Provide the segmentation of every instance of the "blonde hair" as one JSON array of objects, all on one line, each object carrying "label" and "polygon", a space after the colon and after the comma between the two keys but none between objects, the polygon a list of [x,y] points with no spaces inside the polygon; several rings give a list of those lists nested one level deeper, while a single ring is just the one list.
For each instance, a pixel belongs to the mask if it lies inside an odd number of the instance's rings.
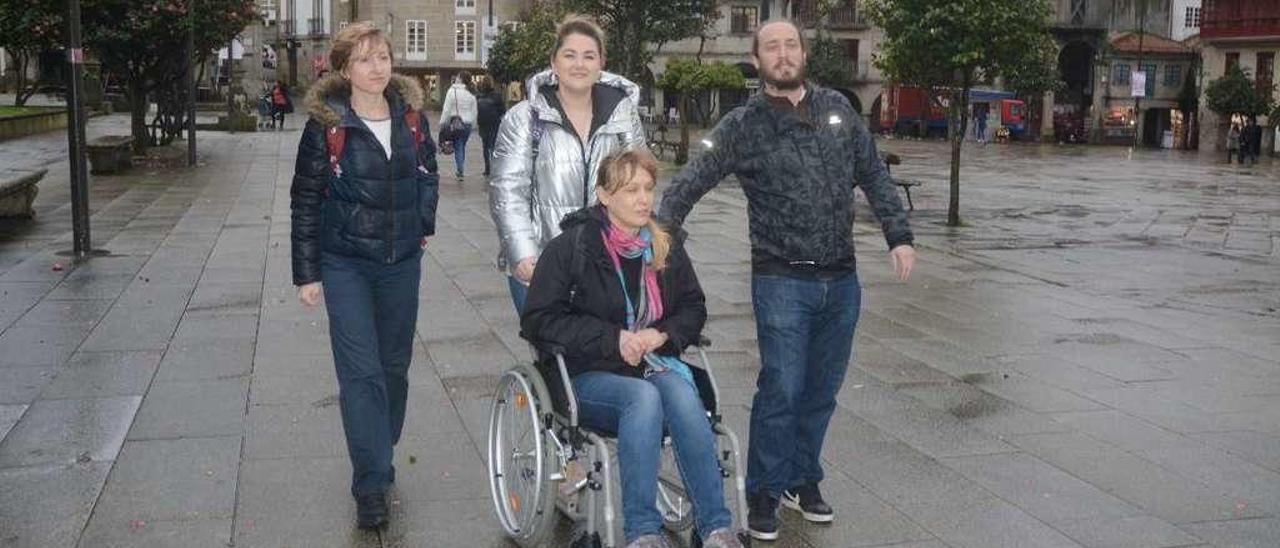
[{"label": "blonde hair", "polygon": [[555,46],[552,51],[552,58],[562,48],[568,36],[575,34],[580,34],[591,38],[597,45],[601,58],[605,58],[605,33],[595,21],[588,17],[576,14],[569,14],[556,26],[556,39]]},{"label": "blonde hair", "polygon": [[[601,161],[597,176],[597,188],[612,195],[633,180],[638,172],[645,172],[656,184],[657,178],[658,162],[645,147],[629,147],[612,152]],[[655,271],[661,271],[666,268],[671,248],[671,234],[651,217],[646,224],[650,232],[653,251],[653,258],[651,266]]]},{"label": "blonde hair", "polygon": [[350,57],[360,51],[365,51],[377,45],[379,41],[386,45],[388,53],[394,62],[394,52],[389,38],[371,21],[353,22],[338,32],[334,38],[329,54],[329,62],[331,69],[339,73],[345,69]]}]

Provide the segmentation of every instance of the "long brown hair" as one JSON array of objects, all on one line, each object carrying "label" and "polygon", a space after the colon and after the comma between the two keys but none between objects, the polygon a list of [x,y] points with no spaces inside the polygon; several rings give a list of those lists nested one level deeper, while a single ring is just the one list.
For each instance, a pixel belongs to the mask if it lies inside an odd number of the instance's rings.
[{"label": "long brown hair", "polygon": [[[641,171],[649,175],[656,185],[657,179],[658,163],[648,149],[643,147],[631,147],[617,150],[611,153],[601,161],[597,176],[597,188],[611,194],[615,193],[632,180]],[[646,224],[650,233],[653,252],[652,268],[656,271],[661,271],[666,267],[671,247],[671,237],[668,231],[651,217]]]}]

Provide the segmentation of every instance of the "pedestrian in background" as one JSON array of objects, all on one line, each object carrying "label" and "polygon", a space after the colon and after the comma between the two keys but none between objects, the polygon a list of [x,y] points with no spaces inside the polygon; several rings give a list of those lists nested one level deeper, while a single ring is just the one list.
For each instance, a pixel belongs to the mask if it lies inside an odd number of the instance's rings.
[{"label": "pedestrian in background", "polygon": [[477,118],[477,102],[476,98],[469,89],[471,79],[470,74],[464,71],[455,77],[452,85],[446,94],[440,119],[440,125],[448,124],[452,141],[456,177],[460,180],[464,178],[465,154],[466,145]]},{"label": "pedestrian in background", "polygon": [[283,82],[277,80],[273,86],[270,93],[270,98],[272,106],[272,126],[278,129],[284,129],[285,115],[294,112],[294,109],[288,89]]},{"label": "pedestrian in background", "polygon": [[482,142],[482,150],[484,158],[484,170],[483,174],[486,178],[490,175],[491,161],[499,127],[503,115],[506,111],[505,102],[500,92],[496,91],[490,78],[485,76],[478,85],[477,108],[477,121],[478,129]]},{"label": "pedestrian in background", "polygon": [[548,242],[560,233],[561,218],[596,201],[596,180],[600,161],[615,149],[646,146],[638,110],[640,87],[620,75],[604,72],[606,42],[603,31],[590,19],[570,14],[557,26],[556,44],[551,54],[551,68],[529,78],[527,99],[513,106],[502,119],[495,147],[489,194],[491,212],[500,238],[499,266],[509,272],[509,287],[517,313],[521,311],[537,258]]},{"label": "pedestrian in background", "polygon": [[728,175],[735,174],[748,200],[752,272],[752,295],[761,366],[752,403],[746,485],[749,508],[748,525],[751,536],[764,541],[778,538],[779,521],[776,514],[779,503],[812,522],[832,522],[835,513],[818,488],[824,476],[820,454],[850,358],[862,295],[856,268],[853,232],[855,185],[863,191],[880,223],[898,279],[907,280],[915,259],[913,236],[898,191],[878,155],[873,138],[846,98],[834,91],[805,82],[806,49],[797,25],[784,19],[760,26],[753,39],[752,58],[763,83],[762,91],[724,116],[704,141],[707,150],[670,181],[658,210],[661,217],[679,226],[697,201]]},{"label": "pedestrian in background", "polygon": [[310,116],[300,140],[291,192],[291,230],[293,283],[298,287],[298,299],[308,308],[319,304],[323,293],[339,390],[340,408],[352,470],[351,492],[356,501],[358,527],[372,529],[387,524],[387,490],[395,478],[393,447],[400,438],[406,411],[408,380],[417,316],[422,250],[434,232],[438,190],[437,168],[426,116],[419,114],[425,96],[415,80],[392,73],[392,49],[389,40],[374,24],[365,22],[348,25],[336,35],[328,58],[337,74],[314,84],[305,99]]},{"label": "pedestrian in background", "polygon": [[1246,157],[1250,164],[1256,164],[1260,155],[1261,150],[1262,128],[1257,123],[1256,117],[1251,117],[1241,133],[1241,148],[1243,152],[1241,162],[1243,164]]},{"label": "pedestrian in background", "polygon": [[1243,155],[1241,152],[1241,132],[1237,124],[1232,123],[1228,131],[1226,137],[1227,156],[1228,164],[1232,163],[1233,156],[1239,156],[1240,162],[1243,163]]}]

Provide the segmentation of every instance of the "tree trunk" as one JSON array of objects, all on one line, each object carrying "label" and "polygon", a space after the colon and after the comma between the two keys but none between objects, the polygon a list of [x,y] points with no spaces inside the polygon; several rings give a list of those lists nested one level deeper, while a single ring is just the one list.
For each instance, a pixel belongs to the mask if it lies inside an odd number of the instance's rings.
[{"label": "tree trunk", "polygon": [[953,227],[960,226],[961,222],[959,212],[960,166],[962,145],[965,137],[968,118],[967,109],[969,86],[968,81],[959,91],[959,96],[953,94],[950,109],[951,113],[948,134],[951,144],[950,187],[947,225]]},{"label": "tree trunk", "polygon": [[148,104],[144,85],[137,76],[131,76],[128,86],[131,117],[131,135],[133,139],[133,151],[137,154],[144,154],[148,145],[149,137],[146,122],[146,117]]}]

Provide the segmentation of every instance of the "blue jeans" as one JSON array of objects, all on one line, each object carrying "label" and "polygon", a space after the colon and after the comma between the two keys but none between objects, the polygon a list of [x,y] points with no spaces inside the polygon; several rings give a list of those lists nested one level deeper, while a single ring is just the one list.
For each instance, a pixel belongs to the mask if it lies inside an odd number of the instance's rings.
[{"label": "blue jeans", "polygon": [[854,333],[860,310],[861,291],[856,273],[829,280],[809,280],[778,276],[753,275],[752,291],[761,363],[751,414],[746,489],[753,494],[765,489],[776,498],[784,490],[803,484],[820,482],[823,478],[820,456],[826,432],[851,355]]},{"label": "blue jeans", "polygon": [[355,496],[385,491],[390,482],[393,447],[399,440],[404,423],[408,388],[407,373],[412,357],[421,268],[420,253],[391,266],[366,259],[323,253],[321,265],[322,285],[330,327],[330,336],[339,388],[339,400],[348,451],[353,468],[351,492]]},{"label": "blue jeans", "polygon": [[453,141],[454,151],[454,158],[457,174],[462,174],[465,163],[465,152],[467,143],[471,133],[472,126],[468,124],[463,124],[463,129]]},{"label": "blue jeans", "polygon": [[617,434],[617,449],[622,487],[624,533],[628,543],[641,535],[661,533],[664,521],[656,506],[662,440],[664,428],[672,438],[676,461],[689,499],[693,502],[695,522],[698,532],[704,537],[714,530],[732,525],[732,516],[724,503],[722,479],[716,457],[714,435],[704,407],[694,387],[678,375],[668,372],[658,373],[644,379],[600,371],[591,371],[574,376],[573,383],[580,410],[580,420],[584,426]]},{"label": "blue jeans", "polygon": [[527,298],[529,287],[528,285],[520,281],[514,276],[508,276],[508,283],[513,303],[518,317],[522,314],[525,302]]}]

